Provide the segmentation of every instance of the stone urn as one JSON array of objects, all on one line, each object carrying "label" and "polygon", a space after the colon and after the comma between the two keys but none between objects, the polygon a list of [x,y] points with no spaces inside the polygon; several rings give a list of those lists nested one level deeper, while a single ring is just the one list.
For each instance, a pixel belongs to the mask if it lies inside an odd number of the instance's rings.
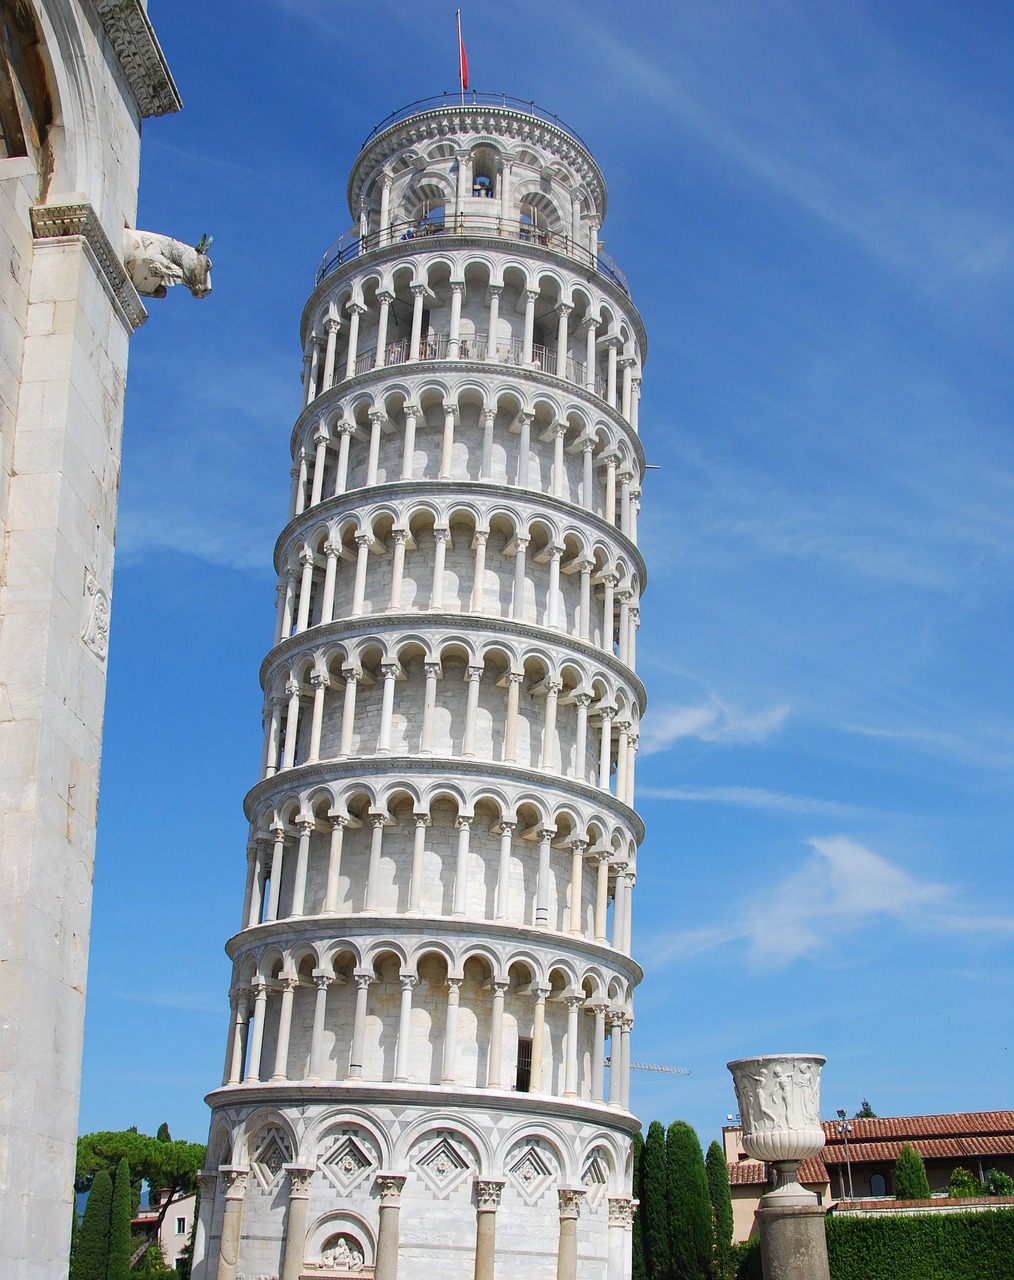
[{"label": "stone urn", "polygon": [[825,1137],[820,1123],[819,1100],[819,1078],[825,1057],[805,1054],[782,1054],[739,1059],[727,1064],[733,1076],[741,1117],[743,1146],[750,1157],[774,1165],[777,1175],[775,1187],[762,1198],[762,1206],[808,1206],[816,1203],[816,1196],[798,1183],[798,1164],[816,1154],[824,1147]]}]

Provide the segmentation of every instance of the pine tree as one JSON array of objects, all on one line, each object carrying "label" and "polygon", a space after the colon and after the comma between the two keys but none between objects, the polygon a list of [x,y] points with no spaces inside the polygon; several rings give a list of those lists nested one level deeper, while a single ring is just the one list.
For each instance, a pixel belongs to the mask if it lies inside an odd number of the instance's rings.
[{"label": "pine tree", "polygon": [[869,1101],[864,1097],[859,1109],[855,1114],[854,1118],[860,1118],[865,1119],[876,1118],[876,1114],[873,1109]]},{"label": "pine tree", "polygon": [[632,1280],[648,1280],[645,1261],[643,1224],[645,1211],[644,1190],[644,1136],[640,1130],[634,1137],[632,1149],[633,1181],[633,1196],[639,1203],[634,1213],[632,1237]]},{"label": "pine tree", "polygon": [[669,1240],[669,1218],[667,1202],[665,1156],[665,1131],[660,1121],[652,1121],[648,1129],[644,1147],[643,1206],[644,1210],[642,1224],[646,1280],[671,1280],[671,1270]]},{"label": "pine tree", "polygon": [[727,1162],[721,1146],[716,1139],[709,1146],[705,1160],[715,1245],[715,1259],[714,1272],[719,1278],[723,1275],[730,1256],[734,1224],[732,1203]]},{"label": "pine tree", "polygon": [[131,1255],[133,1251],[131,1238],[132,1194],[130,1169],[126,1158],[122,1158],[117,1167],[113,1186],[109,1222],[107,1280],[129,1280]]},{"label": "pine tree", "polygon": [[77,1234],[71,1267],[70,1280],[107,1280],[110,1215],[113,1187],[111,1178],[107,1170],[101,1169],[96,1173],[89,1190],[82,1222]]},{"label": "pine tree", "polygon": [[906,1142],[903,1145],[895,1164],[894,1174],[895,1184],[895,1195],[897,1199],[930,1199],[930,1191],[924,1161],[917,1151]]},{"label": "pine tree", "polygon": [[674,1280],[709,1280],[713,1254],[713,1236],[710,1199],[703,1155],[697,1134],[689,1124],[683,1121],[677,1121],[670,1125],[666,1137],[666,1177],[670,1235],[670,1267]]}]

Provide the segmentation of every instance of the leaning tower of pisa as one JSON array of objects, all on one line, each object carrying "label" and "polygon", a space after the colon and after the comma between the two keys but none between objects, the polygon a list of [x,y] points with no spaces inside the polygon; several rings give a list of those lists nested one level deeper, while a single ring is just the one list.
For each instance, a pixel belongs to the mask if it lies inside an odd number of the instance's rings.
[{"label": "leaning tower of pisa", "polygon": [[275,550],[279,584],[275,641],[262,666],[265,729],[261,775],[245,801],[250,825],[243,918],[226,948],[234,966],[224,1083],[209,1096],[213,1114],[196,1247],[198,1280],[362,1274],[384,1280],[627,1280],[630,1271],[631,1187],[629,1085],[632,992],[642,973],[630,953],[631,894],[642,827],[631,801],[643,689],[635,673],[635,640],[644,567],[635,539],[643,461],[636,420],[645,335],[624,278],[599,241],[607,190],[595,161],[575,132],[534,104],[472,93],[466,102],[425,101],[395,113],[365,141],[347,185],[354,226],[325,256],[303,315],[303,403],[292,432],[292,502]]}]

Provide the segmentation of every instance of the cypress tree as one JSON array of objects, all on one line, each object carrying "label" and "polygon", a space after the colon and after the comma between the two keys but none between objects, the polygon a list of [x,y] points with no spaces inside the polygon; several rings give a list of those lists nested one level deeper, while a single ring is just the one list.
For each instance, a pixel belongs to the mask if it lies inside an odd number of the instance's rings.
[{"label": "cypress tree", "polygon": [[171,1142],[172,1140],[169,1128],[167,1122],[162,1122],[159,1127],[156,1134],[156,1140],[160,1142]]},{"label": "cypress tree", "polygon": [[644,1184],[644,1139],[642,1131],[638,1131],[633,1140],[632,1153],[633,1176],[632,1180],[633,1196],[639,1203],[634,1213],[632,1239],[632,1280],[647,1280],[644,1250],[644,1241],[643,1224],[645,1208],[643,1182]]},{"label": "cypress tree", "polygon": [[647,1280],[671,1280],[669,1237],[669,1219],[666,1188],[665,1147],[665,1130],[658,1120],[650,1122],[644,1146],[643,1198],[642,1236]]},{"label": "cypress tree", "polygon": [[709,1197],[711,1205],[715,1252],[714,1257],[715,1261],[714,1270],[717,1277],[723,1276],[730,1257],[734,1224],[733,1211],[727,1163],[722,1146],[715,1139],[709,1146],[705,1160]]},{"label": "cypress tree", "polygon": [[117,1167],[113,1184],[109,1222],[107,1280],[129,1280],[131,1255],[133,1251],[131,1238],[132,1194],[130,1168],[126,1158],[122,1158]]},{"label": "cypress tree", "polygon": [[113,1186],[108,1170],[100,1169],[95,1175],[89,1191],[81,1224],[77,1233],[69,1280],[107,1280],[110,1215]]},{"label": "cypress tree", "polygon": [[930,1191],[924,1161],[915,1149],[907,1141],[903,1145],[895,1164],[894,1174],[895,1182],[895,1195],[897,1199],[930,1199]]},{"label": "cypress tree", "polygon": [[707,1178],[702,1150],[696,1132],[685,1121],[676,1121],[668,1127],[665,1150],[666,1178],[670,1233],[670,1267],[674,1280],[708,1280],[711,1273],[714,1240]]}]

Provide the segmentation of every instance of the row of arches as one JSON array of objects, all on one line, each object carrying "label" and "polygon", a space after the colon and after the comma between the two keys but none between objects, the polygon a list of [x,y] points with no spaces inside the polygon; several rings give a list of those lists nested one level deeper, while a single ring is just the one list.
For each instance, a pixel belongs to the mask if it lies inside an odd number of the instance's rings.
[{"label": "row of arches", "polygon": [[[194,1246],[194,1280],[231,1280],[238,1268],[297,1277],[307,1268],[329,1274],[363,1271],[382,1280],[393,1280],[399,1272],[399,1211],[405,1206],[413,1226],[412,1263],[460,1276],[462,1260],[472,1271],[472,1236],[477,1274],[492,1276],[495,1258],[509,1269],[519,1264],[526,1274],[576,1280],[577,1253],[610,1280],[624,1278],[632,1214],[629,1135],[599,1126],[576,1127],[530,1116],[492,1127],[493,1117],[470,1114],[468,1108],[400,1113],[385,1126],[378,1116],[347,1104],[339,1108],[300,1108],[305,1121],[295,1130],[284,1110],[268,1107],[215,1109],[209,1152],[215,1162],[199,1176],[201,1206]],[[438,1213],[441,1230],[418,1233],[418,1223]],[[502,1212],[507,1233],[496,1247],[496,1219]]]},{"label": "row of arches", "polygon": [[638,336],[631,322],[607,299],[580,282],[541,263],[509,262],[488,254],[404,252],[392,262],[336,284],[310,322],[304,349],[303,403],[308,406],[334,386],[375,370],[435,361],[480,362],[487,368],[513,367],[539,372],[579,386],[620,413],[636,433],[641,379]]},{"label": "row of arches", "polygon": [[301,917],[362,915],[460,918],[565,933],[630,954],[632,892],[636,873],[636,844],[628,828],[596,818],[586,819],[569,805],[551,810],[528,795],[509,806],[486,790],[469,799],[436,781],[424,798],[394,781],[380,794],[351,779],[342,788],[322,788],[304,797],[290,795],[259,808],[252,822],[243,916],[244,927]]},{"label": "row of arches", "polygon": [[531,644],[506,645],[485,635],[399,633],[370,635],[284,656],[265,673],[264,741],[261,777],[269,777],[298,765],[375,756],[415,755],[425,758],[456,758],[517,766],[573,780],[614,794],[623,804],[632,804],[641,707],[640,697],[626,681],[584,659]]},{"label": "row of arches", "polygon": [[446,945],[432,940],[417,946],[410,965],[401,946],[375,943],[361,962],[356,949],[340,944],[330,946],[324,964],[312,948],[286,950],[269,946],[260,955],[237,958],[238,983],[231,996],[232,1015],[224,1085],[301,1080],[398,1082],[457,1088],[528,1092],[611,1105],[626,1111],[629,1101],[628,1035],[633,1022],[628,983],[595,970],[580,978],[571,962],[538,964],[526,955],[501,964],[476,942],[455,958]]},{"label": "row of arches", "polygon": [[578,407],[547,396],[523,397],[513,388],[461,382],[452,391],[437,381],[389,388],[383,397],[366,394],[353,397],[301,422],[294,445],[290,518],[331,498],[372,485],[417,480],[490,483],[526,489],[579,506],[636,541],[636,517],[640,500],[641,460],[628,439],[610,423],[590,417]]},{"label": "row of arches", "polygon": [[600,1125],[578,1126],[547,1117],[521,1116],[508,1120],[485,1102],[462,1099],[461,1106],[446,1110],[438,1106],[401,1109],[388,1117],[350,1102],[311,1105],[302,1113],[298,1127],[289,1113],[275,1105],[244,1105],[234,1097],[216,1102],[207,1149],[207,1171],[215,1174],[220,1168],[248,1170],[279,1142],[283,1158],[276,1172],[266,1167],[269,1185],[284,1176],[281,1168],[288,1163],[320,1173],[325,1189],[334,1176],[328,1168],[336,1148],[343,1151],[353,1147],[357,1155],[343,1181],[350,1192],[368,1185],[380,1170],[407,1173],[414,1164],[420,1141],[431,1135],[451,1140],[469,1154],[470,1172],[484,1178],[505,1177],[515,1168],[515,1156],[534,1147],[550,1159],[551,1185],[582,1186],[591,1160],[599,1156],[607,1174],[606,1189],[611,1196],[629,1193],[631,1169],[629,1133]]},{"label": "row of arches", "polygon": [[567,636],[610,655],[631,671],[635,666],[641,587],[640,565],[603,541],[582,538],[576,529],[558,533],[545,518],[490,505],[483,507],[451,500],[443,504],[420,503],[398,507],[382,502],[313,526],[282,548],[282,573],[278,586],[275,644],[336,621],[399,614],[460,614],[476,618],[503,619]]}]

